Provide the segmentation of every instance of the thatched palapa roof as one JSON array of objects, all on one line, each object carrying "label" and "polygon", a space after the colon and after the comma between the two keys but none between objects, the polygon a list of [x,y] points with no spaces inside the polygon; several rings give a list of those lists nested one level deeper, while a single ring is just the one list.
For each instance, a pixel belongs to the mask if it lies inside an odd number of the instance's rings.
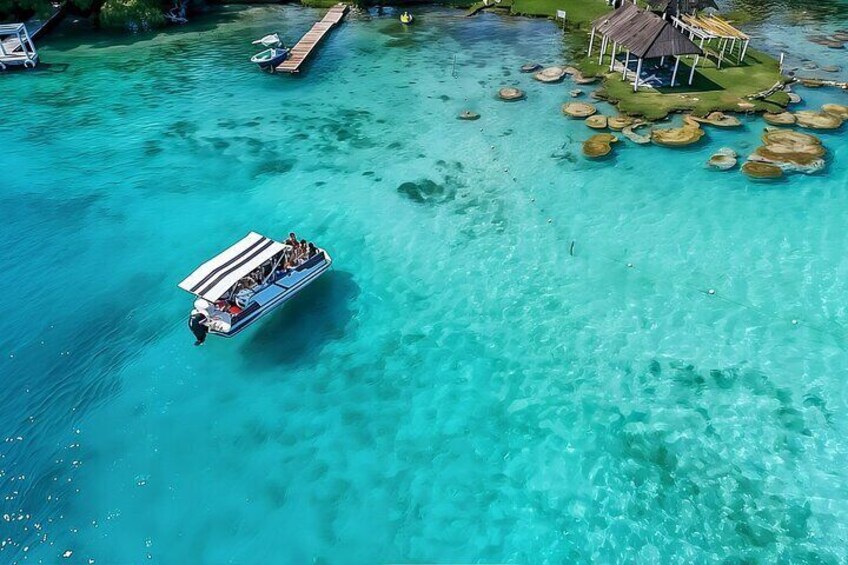
[{"label": "thatched palapa roof", "polygon": [[644,11],[627,2],[620,8],[592,22],[596,31],[614,41],[637,57],[645,59],[695,54],[699,56],[703,52],[688,37],[662,18],[648,11]]}]

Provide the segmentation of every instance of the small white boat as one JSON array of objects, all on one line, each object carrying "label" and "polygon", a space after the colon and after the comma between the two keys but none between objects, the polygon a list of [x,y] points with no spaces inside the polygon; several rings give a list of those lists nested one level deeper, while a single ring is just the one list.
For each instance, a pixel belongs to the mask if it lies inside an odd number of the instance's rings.
[{"label": "small white boat", "polygon": [[293,255],[293,247],[251,231],[246,237],[199,267],[183,281],[179,283],[179,287],[197,296],[189,318],[189,327],[197,339],[194,345],[202,345],[208,333],[228,338],[234,336],[287,301],[314,281],[332,265],[332,258],[322,249],[310,245],[309,257],[303,255],[295,266],[289,264]]},{"label": "small white boat", "polygon": [[261,45],[265,47],[278,47],[282,45],[282,41],[277,33],[272,33],[274,34],[269,34],[259,39],[252,42],[252,44],[257,45]]},{"label": "small white boat", "polygon": [[254,63],[258,64],[260,68],[266,69],[271,68],[272,69],[283,62],[288,56],[290,52],[288,49],[281,47],[273,47],[265,50],[252,56],[250,60]]}]

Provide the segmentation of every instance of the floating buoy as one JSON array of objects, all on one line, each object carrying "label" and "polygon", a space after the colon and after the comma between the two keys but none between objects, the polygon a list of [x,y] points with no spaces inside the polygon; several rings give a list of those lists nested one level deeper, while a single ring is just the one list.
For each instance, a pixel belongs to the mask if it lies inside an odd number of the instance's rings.
[{"label": "floating buoy", "polygon": [[627,267],[629,268],[633,268],[634,267],[633,263],[627,263]]},{"label": "floating buoy", "polygon": [[793,325],[797,325],[798,324],[798,320],[794,319],[791,321]]},{"label": "floating buoy", "polygon": [[713,289],[709,289],[708,292],[709,295],[713,295],[715,294],[715,290]]}]

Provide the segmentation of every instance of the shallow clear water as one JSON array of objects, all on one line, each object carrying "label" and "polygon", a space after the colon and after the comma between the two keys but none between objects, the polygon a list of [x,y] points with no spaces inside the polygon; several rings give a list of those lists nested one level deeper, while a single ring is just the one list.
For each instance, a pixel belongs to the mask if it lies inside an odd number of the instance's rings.
[{"label": "shallow clear water", "polygon": [[[559,114],[573,84],[543,85],[516,71],[523,62],[563,63],[562,43],[552,23],[487,16],[467,20],[454,10],[421,10],[415,27],[403,30],[394,17],[352,18],[333,33],[303,77],[262,75],[248,63],[251,40],[273,29],[296,39],[319,13],[290,6],[230,11],[186,31],[128,39],[57,37],[42,47],[43,70],[2,76],[1,269],[8,314],[0,318],[3,523],[0,561],[55,561],[67,549],[78,563],[177,563],[572,562],[845,561],[848,532],[846,340],[848,148],[843,132],[822,136],[830,152],[826,173],[772,184],[751,183],[738,172],[709,173],[702,163],[720,146],[752,151],[764,124],[754,118],[737,132],[709,131],[705,144],[681,151],[619,143],[612,160],[593,164],[579,156],[588,128]],[[336,267],[291,304],[235,340],[213,340],[196,349],[184,322],[192,299],[175,285],[199,263],[251,230],[282,236],[291,229],[329,249]],[[527,101],[503,104],[493,97],[504,84],[527,89]],[[834,91],[803,91],[809,107],[846,96]],[[483,114],[475,123],[454,119],[466,107]]]}]

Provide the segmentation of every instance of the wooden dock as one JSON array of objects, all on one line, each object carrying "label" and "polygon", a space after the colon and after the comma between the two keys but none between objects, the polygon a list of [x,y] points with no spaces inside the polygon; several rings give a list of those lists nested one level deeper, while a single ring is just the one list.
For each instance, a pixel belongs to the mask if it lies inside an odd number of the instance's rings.
[{"label": "wooden dock", "polygon": [[333,27],[337,25],[343,18],[348,10],[348,5],[340,3],[332,7],[323,18],[323,19],[315,24],[311,28],[292,49],[290,57],[274,69],[279,72],[297,73],[310,55]]}]

